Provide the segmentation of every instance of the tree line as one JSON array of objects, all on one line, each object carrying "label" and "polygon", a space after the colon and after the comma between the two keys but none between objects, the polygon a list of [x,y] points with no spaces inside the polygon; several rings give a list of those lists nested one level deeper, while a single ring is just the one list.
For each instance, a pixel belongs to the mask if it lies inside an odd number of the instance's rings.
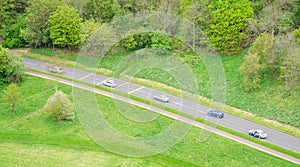
[{"label": "tree line", "polygon": [[[215,49],[222,55],[236,55],[245,49],[249,49],[244,62],[240,68],[240,71],[244,78],[244,86],[247,91],[252,91],[259,88],[261,80],[267,77],[284,80],[291,95],[295,90],[300,80],[299,69],[299,57],[298,46],[300,42],[300,2],[296,0],[168,0],[76,0],[30,0],[2,0],[0,3],[0,41],[2,38],[2,45],[9,48],[29,46],[27,47],[55,47],[73,49],[80,49],[87,39],[104,24],[120,16],[141,11],[161,11],[175,14],[188,19],[205,32]],[[135,34],[122,40],[120,45],[128,50],[150,47],[157,47],[173,51],[177,50],[185,52],[186,47],[178,40],[166,35],[154,33],[147,33],[143,34]]]},{"label": "tree line", "polygon": [[[160,11],[172,13],[181,16],[190,20],[206,33],[210,40],[221,54],[232,55],[240,52],[243,48],[247,47],[262,33],[268,33],[275,35],[293,31],[299,28],[300,21],[300,4],[295,0],[223,0],[173,0],[169,1],[161,0],[144,0],[140,1],[134,0],[56,0],[49,1],[45,0],[2,0],[0,3],[0,36],[3,41],[2,45],[9,48],[26,46],[35,47],[51,47],[54,45],[58,47],[75,47],[79,48],[85,41],[101,24],[109,22],[113,19],[123,15],[144,11]],[[151,40],[151,35],[144,38],[135,37],[131,39],[132,43],[146,43]]]}]

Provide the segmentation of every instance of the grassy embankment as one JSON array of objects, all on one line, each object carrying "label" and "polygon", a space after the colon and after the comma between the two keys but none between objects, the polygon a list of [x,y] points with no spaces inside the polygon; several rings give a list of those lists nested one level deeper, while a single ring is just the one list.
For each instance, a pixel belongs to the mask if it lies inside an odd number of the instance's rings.
[{"label": "grassy embankment", "polygon": [[[95,166],[197,166],[249,166],[249,164],[256,166],[297,166],[291,163],[248,147],[223,137],[213,134],[204,143],[198,140],[202,130],[197,128],[192,128],[183,140],[166,152],[153,156],[141,158],[133,158],[122,156],[108,152],[93,142],[84,131],[77,119],[73,122],[62,122],[58,123],[47,116],[42,110],[43,106],[47,100],[54,92],[54,83],[55,82],[27,75],[20,87],[24,100],[22,104],[16,108],[18,114],[13,114],[9,112],[9,108],[0,101],[0,124],[1,128],[0,133],[0,155],[1,165],[6,166],[78,166],[82,165]],[[110,124],[121,132],[131,136],[150,136],[158,133],[163,129],[167,128],[173,120],[160,116],[156,120],[149,123],[140,123],[128,120],[121,114],[117,110],[112,99],[100,95],[96,95],[97,100],[102,109],[102,113]],[[66,94],[71,94],[72,87],[58,83],[58,89],[63,90]],[[0,93],[4,89],[6,85],[0,85]],[[138,108],[143,112],[148,112],[148,111]]]},{"label": "grassy embankment", "polygon": [[[300,91],[298,91],[293,95],[288,95],[284,88],[284,83],[278,80],[268,79],[263,80],[261,87],[258,91],[252,92],[245,92],[242,83],[242,77],[238,71],[239,67],[243,61],[243,54],[231,57],[222,57],[222,60],[226,77],[226,104],[225,111],[232,114],[239,116],[246,119],[251,120],[296,136],[300,137],[300,103],[296,100],[300,98]],[[180,91],[177,89],[178,85],[173,77],[166,72],[156,69],[150,69],[146,70],[143,70],[137,73],[132,81],[151,87],[159,89],[176,95],[180,95]],[[199,102],[203,104],[211,104],[209,99],[211,96],[209,78],[205,66],[200,59],[192,55],[188,55],[182,59],[188,62],[198,82],[199,94],[201,96]],[[106,56],[100,63],[101,70],[98,72],[108,75],[112,75],[111,71],[115,71],[119,66],[119,64],[127,58],[130,53],[121,53]],[[51,58],[60,58],[56,62],[60,60],[60,59],[71,60],[70,62],[65,62],[67,65],[72,66],[72,62],[76,59],[76,54],[70,55],[72,54],[54,52],[50,49],[32,49],[29,51],[45,55]],[[48,57],[33,56],[36,58],[44,60]]]}]

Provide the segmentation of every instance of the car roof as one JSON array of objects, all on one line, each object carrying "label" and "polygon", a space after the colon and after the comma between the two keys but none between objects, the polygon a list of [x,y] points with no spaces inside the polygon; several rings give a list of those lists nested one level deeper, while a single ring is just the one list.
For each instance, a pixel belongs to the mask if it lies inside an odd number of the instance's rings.
[{"label": "car roof", "polygon": [[214,109],[212,110],[209,111],[211,112],[222,112],[222,111]]}]

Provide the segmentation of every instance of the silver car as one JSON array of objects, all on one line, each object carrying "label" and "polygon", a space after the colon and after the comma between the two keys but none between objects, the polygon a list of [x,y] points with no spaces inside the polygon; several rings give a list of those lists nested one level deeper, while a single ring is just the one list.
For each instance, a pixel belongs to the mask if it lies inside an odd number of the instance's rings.
[{"label": "silver car", "polygon": [[153,99],[160,101],[164,103],[169,102],[169,97],[168,97],[165,95],[158,95],[153,97],[155,98]]}]

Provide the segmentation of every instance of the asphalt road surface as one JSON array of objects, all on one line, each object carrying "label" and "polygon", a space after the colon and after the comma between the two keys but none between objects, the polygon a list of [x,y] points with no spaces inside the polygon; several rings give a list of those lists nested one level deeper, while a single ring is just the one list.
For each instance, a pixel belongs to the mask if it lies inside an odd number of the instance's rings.
[{"label": "asphalt road surface", "polygon": [[[300,153],[300,138],[267,127],[229,114],[225,114],[224,118],[220,119],[215,118],[207,116],[207,112],[211,109],[210,108],[199,104],[176,96],[170,95],[160,91],[118,79],[113,79],[116,81],[117,87],[113,89],[126,93],[134,95],[151,101],[152,102],[159,103],[172,108],[177,109],[181,111],[204,119],[208,121],[214,122],[234,130],[247,134],[248,130],[253,129],[260,129],[268,133],[267,139],[262,139],[268,142],[277,145],[295,152]],[[109,77],[96,74],[85,71],[80,70],[67,67],[63,67],[64,72],[60,75],[77,80],[78,80],[96,85],[102,85],[105,80],[109,79]],[[25,67],[36,70],[47,72],[49,72],[45,62],[40,61],[26,58],[24,58]],[[157,101],[153,99],[154,95],[165,94],[170,98],[170,102],[166,103],[162,103]]]}]

